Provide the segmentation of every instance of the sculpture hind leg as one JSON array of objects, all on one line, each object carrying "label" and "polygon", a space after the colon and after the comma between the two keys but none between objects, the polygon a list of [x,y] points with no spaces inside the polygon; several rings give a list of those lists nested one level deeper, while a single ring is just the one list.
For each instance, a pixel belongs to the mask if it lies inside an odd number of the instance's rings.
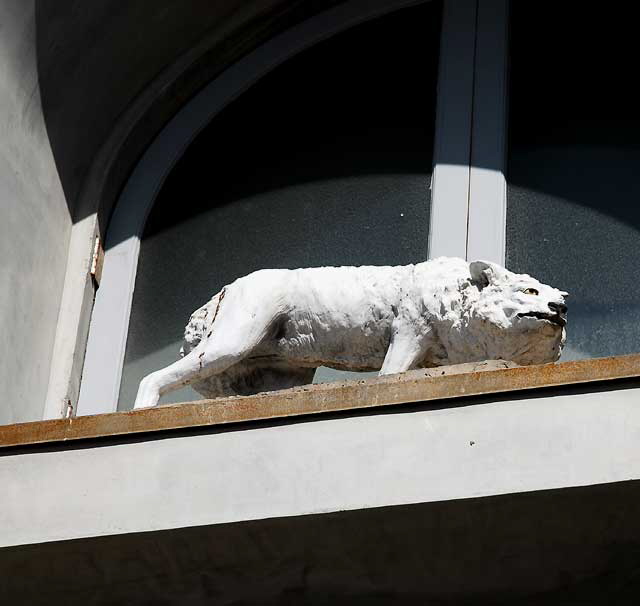
[{"label": "sculpture hind leg", "polygon": [[265,339],[277,315],[268,305],[254,305],[249,307],[240,300],[236,302],[232,292],[228,294],[209,333],[188,355],[165,368],[150,374],[141,381],[133,409],[155,406],[161,395],[179,388],[221,373],[242,361]]},{"label": "sculpture hind leg", "polygon": [[389,347],[379,374],[382,375],[400,373],[416,367],[423,358],[427,349],[433,342],[433,335],[428,326],[414,326],[409,321],[396,320],[392,327],[392,335]]}]

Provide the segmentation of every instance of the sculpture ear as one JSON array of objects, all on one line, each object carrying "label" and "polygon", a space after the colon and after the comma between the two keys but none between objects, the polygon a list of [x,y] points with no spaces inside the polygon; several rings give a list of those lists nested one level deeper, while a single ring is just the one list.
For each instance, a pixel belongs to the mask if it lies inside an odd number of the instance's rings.
[{"label": "sculpture ear", "polygon": [[474,261],[469,264],[469,268],[472,282],[477,285],[479,289],[482,289],[489,285],[496,276],[496,268],[493,264],[483,261]]}]

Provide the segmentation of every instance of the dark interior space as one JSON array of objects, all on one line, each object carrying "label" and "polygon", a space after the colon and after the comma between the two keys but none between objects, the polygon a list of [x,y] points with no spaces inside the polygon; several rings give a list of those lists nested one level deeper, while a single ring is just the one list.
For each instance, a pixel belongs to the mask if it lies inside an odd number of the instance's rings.
[{"label": "dark interior space", "polygon": [[534,4],[512,2],[510,8],[510,117],[509,130],[511,146],[562,144],[585,144],[638,145],[640,128],[638,105],[640,93],[629,75],[633,71],[637,58],[636,28],[631,7],[625,3],[613,3],[608,11],[574,1],[559,3],[546,0]]},{"label": "dark interior space", "polygon": [[511,270],[528,273],[570,293],[567,359],[624,354],[638,351],[640,324],[639,289],[636,274],[640,259],[640,181],[637,174],[640,163],[640,94],[632,77],[637,59],[635,18],[632,5],[617,3],[605,10],[575,2],[551,2],[525,3],[511,2],[507,244],[507,265]]},{"label": "dark interior space", "polygon": [[147,223],[144,238],[149,237],[218,206],[233,203],[243,198],[296,185],[336,178],[385,174],[431,174],[441,7],[438,2],[429,2],[375,19],[350,29],[310,48],[287,61],[254,85],[218,115],[194,141],[167,179]]}]

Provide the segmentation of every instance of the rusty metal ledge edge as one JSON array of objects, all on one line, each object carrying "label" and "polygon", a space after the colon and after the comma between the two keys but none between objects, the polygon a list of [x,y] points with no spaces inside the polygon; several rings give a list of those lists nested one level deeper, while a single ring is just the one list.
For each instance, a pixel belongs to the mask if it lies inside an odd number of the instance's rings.
[{"label": "rusty metal ledge edge", "polygon": [[384,377],[315,385],[248,396],[213,399],[161,406],[140,410],[0,426],[0,447],[18,446],[198,427],[326,413],[481,395],[626,378],[640,377],[640,354],[522,367],[503,362],[489,362],[448,367],[444,369],[422,369]]}]

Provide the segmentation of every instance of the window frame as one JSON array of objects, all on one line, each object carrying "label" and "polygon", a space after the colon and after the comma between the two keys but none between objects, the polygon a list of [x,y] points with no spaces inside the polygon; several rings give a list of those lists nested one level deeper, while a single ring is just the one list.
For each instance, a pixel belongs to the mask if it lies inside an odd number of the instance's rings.
[{"label": "window frame", "polygon": [[[506,182],[504,178],[506,117],[507,0],[443,0],[437,97],[428,258],[446,255],[472,259],[480,258],[504,264],[504,247],[506,223]],[[117,408],[141,238],[147,218],[166,177],[191,142],[215,115],[258,80],[292,56],[325,39],[363,22],[429,0],[352,0],[309,19],[266,42],[225,71],[182,108],[166,126],[142,156],[125,186],[114,210],[107,234],[103,272],[92,315],[76,414],[80,416],[114,412]],[[502,103],[495,103],[495,89],[502,89]]]}]

